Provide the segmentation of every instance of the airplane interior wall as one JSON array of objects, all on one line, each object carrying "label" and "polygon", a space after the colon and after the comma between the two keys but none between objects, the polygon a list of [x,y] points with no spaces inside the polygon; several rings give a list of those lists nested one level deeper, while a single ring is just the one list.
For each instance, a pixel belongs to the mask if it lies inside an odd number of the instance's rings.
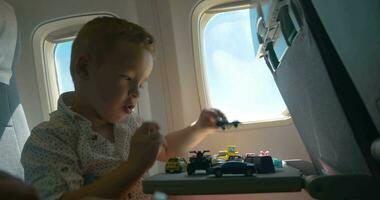
[{"label": "airplane interior wall", "polygon": [[[43,120],[33,57],[31,40],[33,32],[40,23],[54,19],[78,14],[104,11],[113,13],[120,17],[140,24],[155,35],[157,46],[155,58],[155,68],[152,73],[149,83],[150,108],[145,109],[151,114],[153,120],[157,121],[161,125],[163,132],[178,129],[196,120],[201,109],[196,82],[191,35],[191,11],[199,0],[115,0],[111,1],[99,0],[69,0],[61,1],[41,0],[28,1],[20,0],[5,0],[14,7],[18,22],[20,47],[19,58],[15,64],[15,70],[20,96],[26,115],[30,129]],[[271,127],[240,131],[231,133],[219,133],[209,136],[205,141],[198,145],[197,149],[209,149],[214,153],[224,148],[229,144],[239,145],[239,152],[257,152],[264,149],[269,150],[272,154],[284,159],[293,159],[298,158],[306,160],[310,160],[303,144],[294,125]],[[312,199],[303,192],[301,193],[269,194],[258,194],[211,197],[203,196],[176,197],[178,199],[257,199]]]}]

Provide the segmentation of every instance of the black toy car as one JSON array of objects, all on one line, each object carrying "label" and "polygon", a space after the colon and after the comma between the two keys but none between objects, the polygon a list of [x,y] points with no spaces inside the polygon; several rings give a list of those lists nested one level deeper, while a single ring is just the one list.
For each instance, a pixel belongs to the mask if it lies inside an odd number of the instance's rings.
[{"label": "black toy car", "polygon": [[252,176],[256,171],[255,165],[251,163],[247,163],[239,161],[231,161],[215,166],[211,168],[211,173],[214,173],[216,177],[222,177],[223,174],[244,174],[247,176]]},{"label": "black toy car", "polygon": [[216,125],[224,130],[227,128],[229,128],[233,126],[233,127],[237,128],[239,124],[240,124],[242,123],[238,121],[234,121],[230,122],[226,120],[218,120],[216,124]]},{"label": "black toy car", "polygon": [[256,165],[257,172],[260,173],[275,173],[275,170],[272,158],[271,156],[246,156],[244,160],[244,162],[252,163]]},{"label": "black toy car", "polygon": [[207,174],[208,169],[210,168],[212,164],[211,160],[212,160],[210,155],[205,155],[203,154],[210,151],[206,150],[204,151],[190,151],[190,153],[194,153],[196,155],[191,156],[189,159],[189,163],[187,166],[187,171],[188,175],[191,175],[195,173],[197,169],[198,170],[205,170]]}]

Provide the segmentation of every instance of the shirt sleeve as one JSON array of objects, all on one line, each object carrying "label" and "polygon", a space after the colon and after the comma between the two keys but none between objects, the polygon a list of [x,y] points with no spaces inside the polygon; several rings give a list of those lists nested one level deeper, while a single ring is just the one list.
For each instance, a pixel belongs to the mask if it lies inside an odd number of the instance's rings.
[{"label": "shirt sleeve", "polygon": [[45,131],[47,130],[35,128],[25,145],[22,153],[21,162],[25,171],[25,179],[26,183],[33,185],[36,189],[39,195],[42,200],[54,200],[58,199],[66,192],[80,188],[83,184],[83,179],[82,172],[79,166],[79,162],[75,152],[67,142],[56,136]]}]

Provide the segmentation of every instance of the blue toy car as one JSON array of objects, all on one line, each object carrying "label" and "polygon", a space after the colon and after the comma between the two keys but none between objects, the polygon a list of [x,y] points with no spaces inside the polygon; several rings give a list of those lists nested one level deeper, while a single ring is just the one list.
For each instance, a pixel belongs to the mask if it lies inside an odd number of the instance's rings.
[{"label": "blue toy car", "polygon": [[244,174],[247,176],[252,176],[256,171],[255,165],[251,163],[247,163],[239,161],[230,161],[220,165],[214,166],[211,168],[211,172],[209,173],[214,173],[216,177],[222,177],[223,174]]}]

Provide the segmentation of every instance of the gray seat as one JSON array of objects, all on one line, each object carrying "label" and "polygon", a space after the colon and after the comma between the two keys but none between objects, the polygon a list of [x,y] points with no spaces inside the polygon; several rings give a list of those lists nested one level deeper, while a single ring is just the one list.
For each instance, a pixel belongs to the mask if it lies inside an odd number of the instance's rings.
[{"label": "gray seat", "polygon": [[[371,117],[357,88],[354,84],[352,77],[348,72],[345,65],[335,48],[317,14],[311,1],[295,0],[289,6],[283,7],[279,13],[278,20],[281,24],[281,31],[289,47],[284,55],[276,55],[273,46],[268,46],[267,62],[272,72],[277,85],[291,114],[300,135],[308,151],[312,161],[320,175],[350,174],[370,175],[379,176],[380,172],[380,164],[376,162],[370,153],[370,144],[380,136],[375,126],[375,118]],[[362,69],[361,74],[354,74],[358,76],[375,73],[368,65],[354,66]],[[367,52],[367,50],[347,42],[349,47],[355,47],[361,52]],[[369,59],[368,55],[363,53],[360,58],[365,60]],[[336,25],[348,23],[339,18]],[[293,15],[289,13],[290,8],[294,11]],[[375,85],[370,88],[376,91]],[[345,36],[352,35],[347,32]],[[378,78],[373,83],[378,83]],[[301,27],[298,31],[297,25]],[[334,8],[334,12],[338,9]]]},{"label": "gray seat", "polygon": [[20,102],[14,75],[12,75],[12,63],[13,63],[17,40],[17,21],[12,7],[3,1],[0,0],[0,170],[10,173],[12,175],[22,179],[24,178],[24,173],[23,168],[20,162],[21,154],[22,149],[30,133],[22,106]]}]

